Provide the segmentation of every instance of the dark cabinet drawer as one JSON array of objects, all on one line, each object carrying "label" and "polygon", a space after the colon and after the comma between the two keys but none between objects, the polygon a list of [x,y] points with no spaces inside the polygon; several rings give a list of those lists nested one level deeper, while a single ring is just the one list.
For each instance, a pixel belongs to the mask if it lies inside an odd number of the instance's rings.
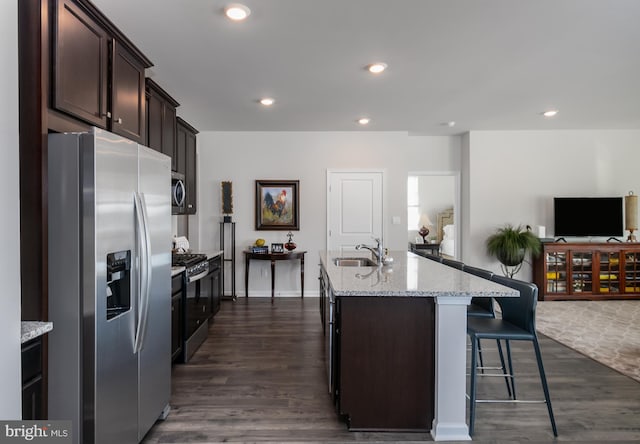
[{"label": "dark cabinet drawer", "polygon": [[30,420],[43,419],[43,412],[44,390],[42,374],[42,338],[36,338],[22,345],[21,359],[22,367],[22,420]]},{"label": "dark cabinet drawer", "polygon": [[182,295],[179,294],[172,297],[171,310],[171,321],[172,325],[171,330],[171,339],[172,361],[175,361],[179,356],[180,358],[183,348],[183,306]]},{"label": "dark cabinet drawer", "polygon": [[172,277],[172,290],[171,294],[174,295],[183,291],[183,274],[179,274],[179,275]]},{"label": "dark cabinet drawer", "polygon": [[43,419],[42,409],[43,401],[43,381],[41,376],[38,376],[22,388],[22,421]]},{"label": "dark cabinet drawer", "polygon": [[41,375],[42,371],[42,343],[40,339],[35,339],[24,344],[22,348],[22,383],[24,384],[36,377]]}]

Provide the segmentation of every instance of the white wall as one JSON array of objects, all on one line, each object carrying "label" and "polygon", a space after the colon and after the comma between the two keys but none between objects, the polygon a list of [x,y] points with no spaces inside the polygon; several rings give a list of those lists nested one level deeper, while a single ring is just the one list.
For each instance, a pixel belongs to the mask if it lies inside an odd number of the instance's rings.
[{"label": "white wall", "polygon": [[[640,131],[494,131],[472,132],[459,137],[412,136],[399,132],[210,132],[198,135],[199,165],[198,215],[190,220],[190,237],[195,246],[204,249],[218,248],[218,223],[220,219],[220,181],[233,180],[234,200],[234,219],[237,223],[237,287],[242,295],[244,266],[240,252],[260,236],[270,242],[286,242],[285,232],[254,231],[254,179],[301,179],[301,230],[293,235],[299,247],[309,251],[306,270],[306,292],[316,292],[314,263],[318,252],[326,247],[326,170],[345,168],[386,168],[385,243],[391,249],[406,249],[406,178],[410,171],[461,171],[460,213],[456,217],[460,224],[461,258],[467,263],[499,271],[499,264],[485,253],[484,241],[496,228],[508,223],[547,227],[547,235],[553,237],[553,217],[552,204],[554,196],[623,196],[631,190],[640,195],[640,184],[637,180],[637,169],[640,162]],[[251,295],[269,295],[267,263],[252,265]],[[279,272],[275,288],[293,296],[298,288],[297,273]],[[526,267],[518,276],[523,279],[531,279],[530,268]],[[392,225],[392,216],[401,217],[401,225]],[[254,271],[264,277],[257,280]]]},{"label": "white wall", "polygon": [[[202,250],[218,248],[219,224],[221,220],[220,181],[227,180],[233,181],[233,219],[236,223],[237,261],[237,287],[239,294],[244,295],[244,265],[241,252],[261,236],[268,242],[286,242],[286,231],[255,231],[255,179],[300,179],[300,231],[294,232],[294,240],[300,248],[308,251],[305,270],[305,294],[317,294],[317,272],[318,252],[326,248],[326,169],[386,169],[384,236],[385,246],[393,250],[407,250],[407,225],[406,192],[407,176],[410,171],[458,171],[460,137],[439,137],[411,136],[401,132],[203,132],[198,135],[198,209],[196,217],[191,217],[189,230],[191,244]],[[269,265],[253,261],[251,267],[250,294],[263,296],[270,295]],[[297,268],[291,273],[285,273],[290,264],[277,264],[276,291],[283,295],[297,295],[299,291]],[[400,218],[400,224],[392,225],[394,215]]]},{"label": "white wall", "polygon": [[[10,208],[5,207],[0,222],[0,231],[2,250],[0,257],[0,279],[2,286],[0,293],[0,386],[0,419],[21,419],[20,334],[20,310],[21,306],[19,272],[19,216],[18,205],[14,205]],[[2,153],[2,162],[0,162],[0,189],[17,203],[19,192],[18,99],[18,75],[17,0],[0,1],[0,27],[3,38],[0,42],[0,98],[0,149]]]},{"label": "white wall", "polygon": [[[499,271],[499,263],[485,254],[484,241],[497,228],[507,223],[546,227],[547,237],[553,237],[553,196],[624,196],[631,190],[640,195],[640,184],[638,173],[640,162],[640,131],[594,131],[498,131],[472,132],[462,141],[463,199],[463,261]],[[518,276],[522,279],[531,279],[531,268],[525,268]]]}]

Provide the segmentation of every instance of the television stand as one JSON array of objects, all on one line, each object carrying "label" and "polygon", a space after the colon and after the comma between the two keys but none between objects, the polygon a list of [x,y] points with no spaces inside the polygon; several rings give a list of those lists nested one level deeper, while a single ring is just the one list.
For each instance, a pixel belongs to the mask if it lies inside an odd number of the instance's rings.
[{"label": "television stand", "polygon": [[539,287],[539,300],[596,300],[619,299],[640,299],[640,243],[624,242],[565,242],[542,242],[542,253],[533,262],[533,281]]},{"label": "television stand", "polygon": [[609,242],[613,240],[618,242],[621,243],[623,242],[619,239],[615,237],[609,237],[606,242]]}]

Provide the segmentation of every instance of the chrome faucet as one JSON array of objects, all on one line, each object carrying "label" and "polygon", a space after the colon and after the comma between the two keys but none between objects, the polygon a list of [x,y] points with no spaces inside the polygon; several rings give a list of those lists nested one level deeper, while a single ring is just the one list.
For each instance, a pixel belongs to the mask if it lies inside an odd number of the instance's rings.
[{"label": "chrome faucet", "polygon": [[362,248],[369,250],[375,258],[378,264],[381,264],[383,259],[383,249],[379,238],[374,238],[377,244],[376,248],[363,244],[359,244],[355,246],[355,249],[358,250]]}]

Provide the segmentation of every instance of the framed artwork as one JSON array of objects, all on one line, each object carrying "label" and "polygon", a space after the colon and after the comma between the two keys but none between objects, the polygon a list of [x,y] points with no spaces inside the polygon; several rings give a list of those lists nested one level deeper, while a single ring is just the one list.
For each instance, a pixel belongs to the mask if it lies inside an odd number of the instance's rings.
[{"label": "framed artwork", "polygon": [[271,252],[274,253],[283,253],[284,251],[284,245],[281,243],[272,243],[271,246]]},{"label": "framed artwork", "polygon": [[232,184],[231,181],[221,181],[221,195],[223,219],[224,222],[231,222],[231,215],[233,212]]},{"label": "framed artwork", "polygon": [[255,218],[256,230],[299,230],[299,180],[256,180],[256,208]]},{"label": "framed artwork", "polygon": [[222,213],[226,215],[233,213],[233,208],[232,185],[232,181],[221,181],[221,193],[222,209]]}]

